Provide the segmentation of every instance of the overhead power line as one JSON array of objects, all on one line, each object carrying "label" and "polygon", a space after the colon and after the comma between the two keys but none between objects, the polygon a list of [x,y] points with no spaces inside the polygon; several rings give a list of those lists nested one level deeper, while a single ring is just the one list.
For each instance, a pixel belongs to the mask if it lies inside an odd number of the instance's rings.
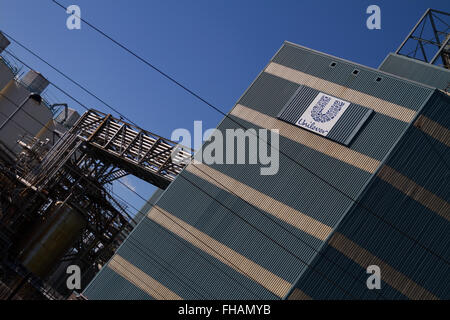
[{"label": "overhead power line", "polygon": [[[337,287],[347,295],[356,298],[350,294],[347,290],[336,283],[325,274],[323,272],[319,271],[310,264],[277,241],[252,224],[233,210],[215,198],[189,179],[181,175],[178,175],[182,178],[218,203],[233,214],[235,216],[242,220],[247,224],[283,250],[305,265],[306,268],[309,268],[318,274],[333,285]],[[202,243],[235,268],[251,280],[252,278],[246,271],[242,269],[205,242],[199,238],[164,212],[157,207],[153,207],[159,212],[178,226],[187,232],[197,240]],[[55,133],[56,132],[24,109],[22,111],[32,118],[32,119],[51,132]],[[119,180],[117,181],[143,200],[147,201],[144,197],[128,186]],[[1,97],[2,96],[12,104],[18,107],[18,105],[6,96],[0,92]],[[10,119],[28,133],[32,135],[29,131],[12,119]],[[86,181],[96,188],[100,190],[100,188],[88,180]],[[135,207],[126,200],[122,199],[126,204],[135,208]],[[69,166],[65,167],[74,172],[76,171]],[[359,278],[354,277],[359,281]]]},{"label": "overhead power line", "polygon": [[[241,199],[245,202],[263,215],[270,220],[276,224],[285,231],[320,255],[322,255],[322,253],[307,242],[289,230],[280,223],[263,211],[247,201],[243,199]],[[64,90],[62,89],[53,82],[49,81],[54,87],[73,100],[81,106],[86,110],[90,109],[82,103]],[[208,196],[213,198],[213,200],[217,202],[221,205],[224,205],[201,188],[188,179],[183,176],[183,178],[193,185]],[[237,196],[234,192],[224,186],[218,181],[213,177],[198,167],[195,167],[200,171],[216,182],[223,186],[229,192]],[[19,44],[24,48],[42,61],[51,66],[55,70],[59,70],[52,66],[46,61],[38,55],[29,49],[24,46],[25,45]],[[7,50],[4,51],[18,61],[23,64],[30,69],[33,69],[22,60]],[[121,184],[134,193],[140,198],[146,201],[142,196],[122,182],[118,181]],[[226,206],[223,206],[235,215],[242,219],[243,218],[233,211]],[[288,253],[292,255],[298,259],[299,257],[288,250]],[[244,219],[245,224],[246,223],[253,227],[255,227],[250,223]],[[261,230],[257,229],[257,231],[261,232],[264,236],[269,237],[268,235],[264,234]],[[302,258],[301,262],[308,266],[309,266]],[[340,265],[336,264],[341,270],[345,270]],[[324,255],[326,259],[333,263],[331,260]],[[12,41],[16,42],[18,41],[11,37]],[[119,111],[118,114],[125,118]],[[120,200],[125,201],[128,205],[129,203],[123,199]],[[279,247],[282,244],[276,243]],[[360,281],[359,278],[354,278]],[[69,77],[68,76],[64,74],[65,77]],[[8,34],[2,32],[6,35]],[[355,277],[353,275],[350,276]],[[273,239],[270,240],[274,241]]]},{"label": "overhead power line", "polygon": [[[34,55],[54,69],[59,73],[63,75],[85,91],[86,92],[94,97],[104,104],[108,106],[105,102],[80,85],[69,78],[60,71],[56,69],[36,55],[27,49],[25,49]],[[207,104],[211,106],[217,111],[218,111],[222,114],[227,117],[228,116],[224,113],[219,110],[221,109],[216,108],[206,101],[194,93],[195,96]],[[79,101],[75,99],[71,96],[57,87],[53,84],[56,88],[60,90],[71,98],[79,104],[82,105]],[[115,109],[111,109],[115,112],[119,114],[124,118],[132,122],[132,121],[127,118],[120,113],[120,112]],[[171,80],[175,81],[173,78],[169,77],[158,69],[157,71],[167,77]],[[232,120],[240,126],[244,128],[246,128],[237,122],[230,118]],[[187,89],[188,91],[189,92],[193,92],[188,89],[185,86],[181,85],[181,87]],[[95,29],[98,31],[97,28],[93,27]],[[128,51],[130,51],[128,49],[124,48]],[[154,68],[156,67],[152,66],[150,67]],[[22,44],[21,46],[25,48]],[[106,36],[109,38],[111,37]]]},{"label": "overhead power line", "polygon": [[[52,83],[57,89],[61,91],[75,101],[82,106],[87,110],[89,109],[82,104],[76,99],[60,88],[53,83]],[[57,70],[47,62],[41,58],[37,55],[33,53],[27,48],[26,48],[29,52],[36,56],[54,69]],[[127,118],[121,114],[121,113],[114,109],[113,111],[114,111],[119,114],[124,118]],[[93,94],[89,91],[85,89],[83,90],[92,95]],[[210,176],[200,169],[198,169],[204,173],[208,176],[212,178],[211,176]],[[104,104],[103,100],[102,100],[95,96],[100,101]],[[59,73],[63,73],[62,72],[58,70]],[[23,61],[20,61],[19,59],[19,61],[23,63]],[[246,127],[240,126],[244,128]],[[20,46],[24,47],[23,45]],[[67,77],[66,75],[63,76]],[[213,179],[216,181],[218,180]],[[256,208],[257,210],[259,209],[257,208]],[[13,41],[15,40],[14,38]]]},{"label": "overhead power line", "polygon": [[[142,57],[133,51],[129,49],[124,45],[113,38],[95,26],[79,16],[75,15],[77,17],[91,28],[99,33],[136,58],[146,65],[154,70],[193,96],[204,103],[223,115],[226,116],[226,113],[221,110],[192,90],[185,85],[178,81],[167,73],[163,71],[158,67],[151,63],[146,59]],[[53,2],[57,5],[62,8],[66,11],[68,9],[57,1],[51,0]]]},{"label": "overhead power line", "polygon": [[[245,202],[266,217],[276,224],[288,233],[306,245],[314,251],[320,255],[323,254],[304,240],[298,236],[294,234],[281,224],[260,209],[246,201],[247,200],[241,199]],[[182,178],[186,180],[208,196],[212,198],[221,205],[248,224],[252,227],[255,228],[252,224],[232,210],[216,199],[197,185],[185,177],[183,175]],[[201,169],[197,167],[196,168],[200,171],[218,183],[222,186],[232,194],[238,196],[231,190],[222,185],[222,184],[213,177]],[[88,108],[66,92],[61,91],[75,101],[88,111]],[[145,201],[147,200],[130,188],[120,181],[118,181],[139,197]],[[287,252],[296,258],[302,260],[300,261],[306,265],[308,265],[305,261],[287,249],[288,251]],[[13,56],[10,52],[6,52],[29,68],[32,68],[17,57]],[[279,243],[270,238],[276,245],[281,246],[282,249],[286,249],[286,248]],[[270,237],[260,230],[256,229],[258,231],[266,237]],[[58,90],[62,90],[52,82],[51,82]],[[325,259],[333,263],[331,260],[324,255]],[[343,269],[340,265],[336,264],[339,268],[343,270]],[[27,48],[27,51],[32,51]],[[356,278],[358,282],[360,279]],[[39,58],[43,60],[40,56]],[[14,39],[11,40],[15,41]],[[32,54],[36,55],[35,53]],[[45,63],[49,64],[48,62]]]},{"label": "overhead power line", "polygon": [[[234,278],[211,262],[207,259],[196,252],[195,249],[191,248],[180,239],[170,233],[167,233],[171,236],[185,247],[192,251],[201,258],[216,268],[228,277],[233,280],[239,285],[253,294],[258,298],[258,295]],[[160,213],[184,230],[200,242],[208,246],[207,244],[193,234],[187,229],[183,226],[179,224],[175,221],[169,216],[168,216],[162,211],[156,208]],[[52,129],[50,128],[24,109],[20,109],[33,120],[40,124],[44,128],[48,129],[51,133],[57,133]],[[127,205],[135,210],[139,213],[144,214],[133,205],[112,191],[110,191],[114,196],[118,198]],[[14,123],[30,135],[33,136],[33,135],[29,130],[13,119],[9,120]],[[4,97],[8,101],[15,106],[18,107],[16,103],[0,92],[0,96]],[[99,187],[89,180],[84,180],[98,190],[102,191]],[[66,168],[76,174],[79,174],[74,169],[67,165]],[[135,190],[129,189],[132,192],[139,197],[143,199],[142,195],[138,194]],[[221,253],[215,252],[220,256],[226,261],[229,261],[226,257],[219,255]],[[128,188],[130,188],[119,180],[118,180],[121,184]],[[0,109],[0,115],[7,116],[1,111]],[[158,224],[156,225],[163,230],[166,230]],[[142,247],[144,247],[144,245],[136,240]],[[143,219],[142,222],[150,223]],[[215,251],[214,249],[210,247],[211,251]],[[232,261],[228,262],[233,265]],[[127,241],[131,241],[129,237]],[[241,271],[245,275],[245,271]],[[249,277],[248,275],[245,276]]]},{"label": "overhead power line", "polygon": [[[182,177],[201,191],[205,193],[208,197],[210,197],[235,215],[243,220],[252,227],[254,228],[262,234],[267,237],[267,235],[263,232],[255,227],[250,223],[241,217],[235,212],[213,197],[212,196],[197,185],[185,177],[183,175]],[[298,239],[307,245],[317,253],[321,256],[322,253],[318,251],[303,240],[299,238],[297,236],[285,229],[285,230]],[[138,193],[128,187],[127,185],[120,181],[117,181],[133,192],[139,197],[143,200],[146,201],[146,199],[144,198]],[[272,217],[269,217],[258,208],[251,204],[247,202],[247,203],[258,211],[259,211],[264,215],[270,219]],[[342,269],[340,266],[330,259],[329,260],[326,256],[326,259],[337,266]],[[273,220],[272,221],[276,223],[281,227],[283,227],[282,225]],[[303,263],[308,267],[309,265],[302,260],[300,260]],[[230,193],[235,194],[235,193],[225,187]],[[269,238],[271,241],[278,245],[272,238]],[[295,257],[297,256],[291,252],[287,251],[289,253]],[[355,277],[356,281],[360,281],[361,280]],[[285,249],[285,247],[281,245],[282,249]],[[87,109],[87,107],[83,105],[83,107]],[[198,168],[198,169],[203,172],[200,168]],[[209,176],[216,181],[213,177]],[[296,257],[300,259],[302,258]],[[345,269],[344,272],[346,272]]]},{"label": "overhead power line", "polygon": [[[359,206],[389,227],[418,245],[431,254],[443,260],[445,263],[450,265],[450,261],[446,259],[424,245],[407,233],[403,231],[393,223],[376,213],[371,209],[352,197],[342,190],[319,175],[309,168],[305,166],[281,150],[273,146],[267,141],[255,133],[250,131],[250,133],[258,138],[261,142],[265,143],[285,157],[336,191],[355,204]],[[94,25],[83,18],[76,16],[94,30],[133,56],[177,85],[181,88],[201,101],[205,104],[221,114],[228,119],[243,129],[247,130],[248,128],[215,106],[186,86],[182,84],[173,77],[164,72],[159,68],[130,49],[123,44],[116,40]],[[50,0],[54,3],[66,11],[67,9],[62,4],[55,0]]]},{"label": "overhead power line", "polygon": [[[74,80],[63,72],[54,66],[49,63],[31,50],[25,46],[20,42],[7,33],[3,31],[1,32],[22,48],[48,66],[69,81],[74,84],[88,94],[93,97],[111,110],[119,115],[123,118],[131,123],[136,126],[139,126],[130,119],[124,115],[115,108],[92,92],[78,82]],[[67,95],[68,94],[58,87],[58,89]],[[22,63],[28,67],[26,64],[18,59]]]}]

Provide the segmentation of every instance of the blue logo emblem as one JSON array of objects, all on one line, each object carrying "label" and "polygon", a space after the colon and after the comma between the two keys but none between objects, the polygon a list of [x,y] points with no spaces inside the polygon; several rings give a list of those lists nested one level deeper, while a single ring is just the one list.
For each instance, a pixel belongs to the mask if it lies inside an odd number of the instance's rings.
[{"label": "blue logo emblem", "polygon": [[339,100],[335,100],[331,107],[329,108],[327,112],[323,113],[323,112],[325,108],[329,103],[331,99],[331,97],[323,95],[320,99],[313,107],[311,111],[311,117],[316,121],[323,123],[327,122],[335,118],[345,104],[345,102]]}]

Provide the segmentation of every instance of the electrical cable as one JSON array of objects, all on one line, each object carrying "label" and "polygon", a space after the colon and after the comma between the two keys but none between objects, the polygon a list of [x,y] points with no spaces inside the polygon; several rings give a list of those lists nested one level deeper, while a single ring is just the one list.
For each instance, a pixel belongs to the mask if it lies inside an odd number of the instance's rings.
[{"label": "electrical cable", "polygon": [[[241,271],[246,277],[251,278],[247,273],[235,265],[225,257],[220,254],[207,244],[193,234],[187,229],[172,219],[163,212],[158,209],[158,211],[187,232],[197,240],[207,246],[218,255],[222,257],[226,261],[227,261],[237,269]],[[254,295],[257,296],[254,292],[244,286],[244,285],[214,264],[207,259],[203,257],[202,258],[223,273],[229,278],[235,281],[239,285],[248,290]],[[36,121],[45,128],[52,132],[52,129],[48,127],[37,119],[31,114],[22,109],[22,111]],[[13,119],[10,120],[13,122],[26,132],[33,136],[28,130],[18,123]],[[136,209],[133,205],[128,202],[112,192],[110,192],[117,197],[122,199],[126,204]],[[15,106],[18,107],[14,102],[0,92],[1,97],[2,96]],[[178,241],[184,245],[187,248],[197,254],[197,252],[192,248],[180,241]],[[72,171],[77,175],[80,174],[72,168],[66,165],[66,168]],[[90,181],[89,180],[85,180],[93,186],[101,191],[101,189]],[[157,224],[162,230],[167,230],[161,226]],[[143,197],[134,191],[133,191],[137,196]],[[175,234],[173,237],[177,240]],[[172,235],[169,231],[168,234],[172,236]]]},{"label": "electrical cable", "polygon": [[[436,257],[443,260],[446,264],[450,265],[450,261],[444,258],[418,241],[407,233],[403,231],[394,224],[374,212],[369,208],[358,201],[313,171],[300,163],[279,149],[274,147],[255,133],[250,132],[263,142],[268,144],[272,148],[305,170],[354,203],[399,233],[404,237],[415,243]],[[228,115],[202,97],[157,67],[116,40],[83,18],[76,15],[79,19],[96,31],[139,60],[178,86],[216,111],[242,128],[247,130],[249,129]],[[50,0],[54,3],[66,11],[68,9],[55,0]]]},{"label": "electrical cable", "polygon": [[[84,106],[86,109],[88,108]],[[216,181],[218,180],[213,179]],[[200,170],[202,171],[201,168]],[[21,62],[23,62],[22,60]],[[72,96],[71,98],[73,98]],[[13,41],[14,41],[14,40],[13,39]],[[79,104],[79,101],[78,102]],[[117,111],[116,110],[116,112],[117,112]],[[199,168],[198,167],[198,169],[199,169]],[[204,171],[203,170],[203,172],[204,172]],[[206,173],[205,172],[205,174],[206,174]],[[208,174],[208,176],[209,176],[209,175]],[[210,177],[211,177],[211,176],[210,175]],[[141,198],[142,198],[142,197],[141,196]],[[244,201],[245,201],[245,200],[244,199]]]},{"label": "electrical cable", "polygon": [[[187,181],[202,192],[204,193],[213,200],[217,202],[227,210],[253,228],[275,244],[301,262],[307,267],[313,268],[309,264],[290,250],[288,249],[258,228],[251,224],[249,221],[242,217],[230,208],[226,206],[221,202],[216,199],[193,182],[189,179],[183,176],[181,177]],[[129,190],[134,193],[140,198],[145,201],[148,201],[135,191],[118,179],[117,181]],[[284,229],[298,239],[310,247],[314,251],[319,254],[321,254],[316,249],[305,242],[297,236],[289,231],[290,230]],[[42,123],[39,123],[43,126],[49,130],[52,131],[52,130]],[[39,121],[29,113],[26,113],[31,117],[33,117],[35,121]],[[125,200],[121,198],[121,200],[125,202],[129,205],[133,206]],[[248,203],[251,206],[260,211],[259,209]],[[359,279],[355,277],[356,281],[360,281]],[[284,228],[280,223],[279,226]],[[339,267],[339,264],[334,263]],[[9,100],[5,95],[4,97]],[[173,219],[169,219],[174,222]],[[4,95],[0,93],[0,95]],[[275,222],[277,221],[271,220]],[[9,102],[13,103],[12,101]],[[22,111],[26,112],[25,110]],[[352,274],[349,275],[353,276]]]},{"label": "electrical cable", "polygon": [[[224,208],[228,209],[231,213],[239,218],[256,230],[258,231],[265,237],[290,254],[295,258],[301,262],[307,267],[313,270],[326,279],[331,282],[336,286],[340,287],[343,292],[348,293],[345,289],[332,282],[334,282],[321,272],[318,271],[305,261],[301,258],[266,234],[261,230],[254,226],[249,222],[238,214],[210,195],[188,179],[182,176],[186,180],[215,201],[224,206]],[[229,263],[243,274],[251,279],[253,278],[238,266],[228,259],[222,255],[209,245],[205,242],[200,239],[183,226],[174,220],[157,207],[153,207],[156,209],[167,218],[180,227],[186,231],[192,236],[194,237]],[[45,128],[51,131],[55,132],[45,124],[44,124],[37,119],[31,114],[24,109],[21,110]],[[144,198],[134,190],[119,180],[117,181],[125,186],[132,192],[145,201],[147,200]],[[0,92],[1,97],[2,96],[10,102],[18,107],[14,102]],[[99,189],[95,184],[91,183],[91,185]],[[127,205],[133,206],[126,201],[125,201]],[[18,124],[18,123],[12,119],[10,120]],[[28,130],[25,131],[32,135]],[[65,168],[73,169],[68,166]],[[22,129],[24,129],[22,125]],[[85,180],[89,182],[89,180]]]},{"label": "electrical cable", "polygon": [[[119,111],[115,110],[113,111],[117,112]],[[102,100],[101,99],[101,101],[102,101]],[[119,114],[120,114],[120,113],[119,112]],[[123,116],[123,115],[122,114],[122,116]],[[126,118],[126,117],[125,116],[125,118]],[[245,127],[244,126],[244,128],[245,128]],[[208,174],[208,176],[209,176],[209,175]],[[217,180],[216,179],[216,181],[217,181]]]}]

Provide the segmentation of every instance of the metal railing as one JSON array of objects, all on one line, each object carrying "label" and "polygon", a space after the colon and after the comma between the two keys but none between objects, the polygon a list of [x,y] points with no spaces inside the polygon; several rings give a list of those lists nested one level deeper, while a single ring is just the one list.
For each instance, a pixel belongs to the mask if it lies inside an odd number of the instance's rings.
[{"label": "metal railing", "polygon": [[0,62],[4,64],[4,65],[10,69],[14,76],[17,76],[19,72],[20,72],[22,68],[20,67],[15,66],[2,54],[0,54]]},{"label": "metal railing", "polygon": [[70,131],[85,140],[88,145],[97,151],[101,152],[103,156],[108,158],[124,170],[164,189],[184,168],[189,162],[194,152],[189,148],[179,146],[177,143],[159,136],[130,124],[120,119],[115,118],[109,114],[105,114],[95,110],[91,109],[84,114],[78,121]]}]

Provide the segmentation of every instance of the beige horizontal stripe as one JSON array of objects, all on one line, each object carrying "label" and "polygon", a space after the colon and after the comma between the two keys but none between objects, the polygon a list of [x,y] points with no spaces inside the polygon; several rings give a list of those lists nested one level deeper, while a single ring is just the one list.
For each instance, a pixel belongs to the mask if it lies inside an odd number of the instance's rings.
[{"label": "beige horizontal stripe", "polygon": [[370,265],[377,265],[381,271],[381,280],[385,282],[409,298],[416,300],[422,299],[431,300],[437,300],[437,297],[389,265],[369,252],[341,234],[336,232],[332,236],[329,242],[330,245],[361,266],[365,269]]},{"label": "beige horizontal stripe", "polygon": [[237,104],[231,112],[231,115],[238,117],[257,126],[268,129],[278,129],[280,135],[291,140],[334,158],[354,166],[370,173],[374,173],[380,163],[380,161],[346,147],[342,145],[304,129],[300,128],[264,114],[242,105]]},{"label": "beige horizontal stripe", "polygon": [[158,206],[154,206],[147,215],[152,220],[206,253],[210,255],[261,285],[279,297],[284,297],[291,288],[291,284],[285,280],[281,278],[254,262],[230,248],[221,243],[166,211]]},{"label": "beige horizontal stripe", "polygon": [[449,203],[432,193],[416,183],[412,180],[398,172],[392,168],[385,165],[378,174],[378,177],[390,184],[394,187],[429,209],[435,212],[450,222],[450,203]]},{"label": "beige horizontal stripe", "polygon": [[297,288],[296,287],[288,298],[288,300],[311,300],[313,299],[302,291]]},{"label": "beige horizontal stripe", "polygon": [[146,273],[126,260],[122,257],[117,254],[111,259],[112,260],[108,263],[108,267],[127,280],[147,293],[154,298],[158,300],[182,300],[182,298],[156,280],[151,277]]},{"label": "beige horizontal stripe", "polygon": [[407,123],[413,120],[416,113],[415,111],[410,109],[393,103],[346,87],[311,75],[273,62],[272,61],[264,71],[276,76],[299,84],[304,85],[340,98],[356,104],[364,106],[378,112]]},{"label": "beige horizontal stripe", "polygon": [[323,241],[328,237],[332,230],[332,228],[316,220],[309,216],[298,211],[251,187],[204,164],[191,164],[185,169],[192,173],[214,185],[228,192],[230,190],[244,200],[256,207],[293,226]]},{"label": "beige horizontal stripe", "polygon": [[436,122],[422,115],[420,115],[415,122],[414,126],[418,128],[430,136],[446,145],[448,147],[450,147],[450,130]]}]

